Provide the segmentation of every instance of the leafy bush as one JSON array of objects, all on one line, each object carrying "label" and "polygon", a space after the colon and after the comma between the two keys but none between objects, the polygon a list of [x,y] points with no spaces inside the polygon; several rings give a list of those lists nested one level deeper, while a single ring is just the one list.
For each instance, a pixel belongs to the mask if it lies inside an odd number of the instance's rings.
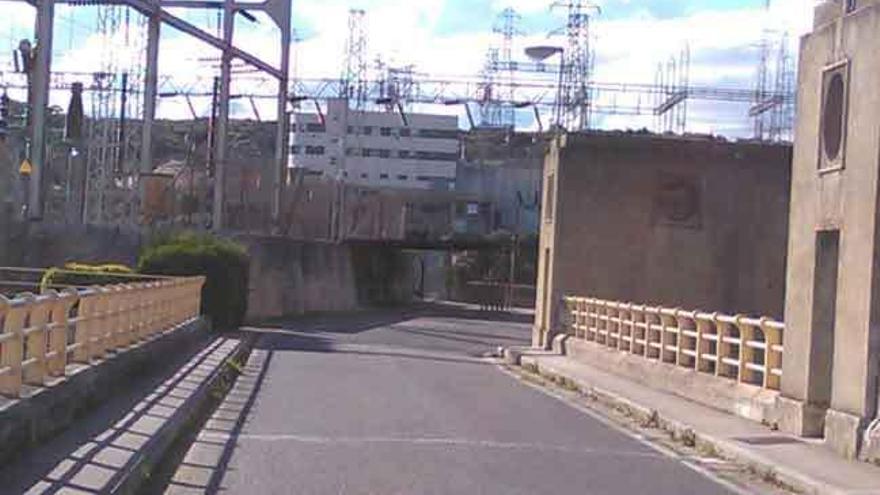
[{"label": "leafy bush", "polygon": [[206,275],[206,282],[202,294],[202,313],[210,317],[215,328],[220,329],[234,328],[242,324],[247,306],[249,260],[243,247],[233,242],[208,235],[182,234],[161,239],[144,249],[141,254],[138,264],[138,271],[145,274],[182,276],[197,275]]},{"label": "leafy bush", "polygon": [[115,274],[124,275],[134,274],[130,267],[120,264],[109,264],[93,265],[75,262],[65,263],[61,268],[54,267],[47,270],[41,279],[40,286],[41,291],[58,286],[80,286],[103,285],[129,282],[137,279],[130,277],[115,276]]}]

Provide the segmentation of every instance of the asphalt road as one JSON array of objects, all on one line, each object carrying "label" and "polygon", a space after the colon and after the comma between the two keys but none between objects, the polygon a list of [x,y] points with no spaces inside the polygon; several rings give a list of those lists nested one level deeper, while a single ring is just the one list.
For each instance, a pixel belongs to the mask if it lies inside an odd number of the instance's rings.
[{"label": "asphalt road", "polygon": [[270,352],[265,373],[222,478],[221,490],[233,494],[640,494],[729,494],[729,490],[697,472],[580,411],[510,377],[480,356],[500,345],[520,345],[528,343],[530,323],[509,317],[495,322],[477,311],[411,311],[401,314],[381,312],[293,321],[266,328],[257,346]]}]

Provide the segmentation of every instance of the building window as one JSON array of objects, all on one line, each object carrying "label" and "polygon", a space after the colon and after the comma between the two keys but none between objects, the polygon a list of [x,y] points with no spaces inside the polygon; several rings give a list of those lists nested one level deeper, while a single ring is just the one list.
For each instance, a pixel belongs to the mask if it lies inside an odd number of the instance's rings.
[{"label": "building window", "polygon": [[397,179],[403,181],[409,180],[408,179],[408,175],[406,175],[400,174],[402,175],[397,175]]},{"label": "building window", "polygon": [[305,155],[319,156],[325,154],[325,146],[305,146]]},{"label": "building window", "polygon": [[347,133],[350,134],[355,134],[355,131],[354,126],[349,125],[347,128]]},{"label": "building window", "polygon": [[434,152],[422,151],[417,151],[416,154],[416,158],[420,160],[433,161],[456,161],[459,155],[455,153]]},{"label": "building window", "polygon": [[381,173],[380,175],[380,179],[387,179],[389,178],[389,174],[385,173]]},{"label": "building window", "polygon": [[380,130],[380,135],[383,136],[388,137],[392,136],[392,129],[389,127],[381,127]]},{"label": "building window", "polygon": [[290,153],[294,155],[297,155],[301,153],[301,146],[298,145],[294,145],[290,147]]},{"label": "building window", "polygon": [[402,159],[407,159],[411,157],[411,152],[407,150],[400,150],[398,153],[398,157]]},{"label": "building window", "polygon": [[420,129],[416,135],[421,138],[438,139],[449,139],[451,140],[458,139],[459,135],[459,131],[456,129]]},{"label": "building window", "polygon": [[546,198],[544,212],[544,220],[548,223],[553,221],[554,213],[555,191],[555,174],[549,174],[547,177]]},{"label": "building window", "polygon": [[411,135],[411,129],[407,128],[401,128],[399,131],[399,136],[402,137],[410,137]]},{"label": "building window", "polygon": [[349,156],[361,156],[361,150],[360,150],[356,148],[348,148],[346,151],[346,155]]},{"label": "building window", "polygon": [[362,129],[362,130],[363,135],[372,135],[373,131],[373,127],[371,126],[364,126]]},{"label": "building window", "polygon": [[323,133],[327,131],[325,125],[318,123],[308,123],[305,127],[306,132],[317,133]]},{"label": "building window", "polygon": [[368,178],[368,174],[366,173],[361,173],[360,176],[362,179],[366,179]]},{"label": "building window", "polygon": [[471,202],[467,204],[467,215],[472,216],[474,216],[479,214],[479,204],[475,202]]},{"label": "building window", "polygon": [[390,150],[385,149],[381,149],[377,151],[380,158],[390,158]]}]

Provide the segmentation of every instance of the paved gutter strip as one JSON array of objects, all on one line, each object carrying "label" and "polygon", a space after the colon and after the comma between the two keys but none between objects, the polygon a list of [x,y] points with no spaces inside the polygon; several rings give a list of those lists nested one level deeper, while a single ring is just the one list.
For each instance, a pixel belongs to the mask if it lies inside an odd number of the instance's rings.
[{"label": "paved gutter strip", "polygon": [[616,392],[597,385],[546,362],[548,356],[562,357],[557,354],[537,351],[532,355],[528,355],[532,351],[526,351],[502,349],[502,353],[508,365],[517,366],[527,372],[536,373],[540,376],[552,378],[557,377],[577,386],[579,393],[597,401],[602,405],[612,410],[620,411],[644,424],[650,423],[667,432],[675,439],[690,437],[696,446],[712,449],[722,458],[741,463],[762,473],[772,473],[775,480],[797,492],[803,493],[827,495],[880,495],[880,486],[876,489],[842,489],[819,480],[807,473],[784,466],[754,451],[739,445],[729,440],[710,434],[680,420],[670,417],[659,410],[633,401]]},{"label": "paved gutter strip", "polygon": [[267,371],[271,356],[270,351],[254,350],[232,388],[202,428],[176,470],[165,491],[166,495],[182,495],[212,493],[220,490],[223,475],[231,457],[245,420]]},{"label": "paved gutter strip", "polygon": [[242,353],[246,347],[243,342],[235,339],[217,338],[192,358],[173,375],[142,400],[124,417],[63,460],[42,480],[33,485],[27,493],[42,493],[60,490],[66,493],[134,493],[148,477],[153,467],[210,394],[211,389],[227,372],[226,363]]}]

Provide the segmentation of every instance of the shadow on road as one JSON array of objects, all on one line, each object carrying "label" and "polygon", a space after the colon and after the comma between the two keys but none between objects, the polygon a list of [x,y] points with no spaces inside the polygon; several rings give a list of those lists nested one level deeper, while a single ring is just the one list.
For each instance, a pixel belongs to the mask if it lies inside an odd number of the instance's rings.
[{"label": "shadow on road", "polygon": [[416,357],[413,351],[418,350],[422,358],[430,358],[438,353],[457,356],[463,354],[467,357],[480,357],[502,345],[529,345],[531,314],[496,313],[480,311],[458,305],[432,304],[427,303],[400,308],[371,310],[339,314],[323,314],[277,320],[266,325],[246,327],[242,330],[259,334],[258,348],[276,351],[378,354],[385,353],[390,349],[402,357]]}]

